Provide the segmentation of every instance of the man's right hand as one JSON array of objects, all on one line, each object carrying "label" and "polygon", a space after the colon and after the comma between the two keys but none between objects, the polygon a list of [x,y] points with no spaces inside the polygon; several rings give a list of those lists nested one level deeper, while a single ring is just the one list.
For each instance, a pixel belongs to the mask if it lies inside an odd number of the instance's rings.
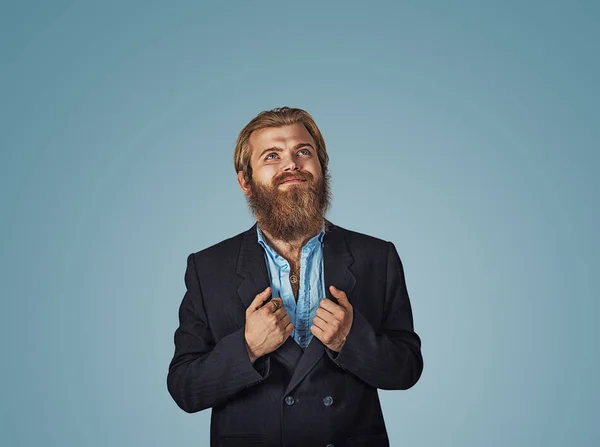
[{"label": "man's right hand", "polygon": [[[292,332],[294,327],[281,298],[273,298],[267,304],[263,306],[264,302],[270,295],[271,288],[267,287],[264,291],[260,292],[255,298],[246,311],[245,336],[247,350],[252,364],[258,358],[274,351],[285,342]],[[280,307],[277,311],[273,312],[275,308],[273,301],[279,301]]]}]

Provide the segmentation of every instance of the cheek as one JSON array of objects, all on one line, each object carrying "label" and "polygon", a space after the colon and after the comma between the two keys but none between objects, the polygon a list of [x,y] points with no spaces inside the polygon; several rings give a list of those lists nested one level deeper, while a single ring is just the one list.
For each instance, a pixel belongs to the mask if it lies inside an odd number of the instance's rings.
[{"label": "cheek", "polygon": [[313,175],[322,173],[321,172],[321,166],[319,160],[315,157],[305,163],[305,169],[310,170]]},{"label": "cheek", "polygon": [[309,164],[305,165],[303,169],[310,172],[313,176],[313,179],[316,180],[322,177],[321,168],[319,163],[317,162],[312,162]]},{"label": "cheek", "polygon": [[278,173],[277,168],[271,164],[267,166],[263,166],[253,173],[253,177],[255,178],[263,184],[271,184],[273,179]]}]

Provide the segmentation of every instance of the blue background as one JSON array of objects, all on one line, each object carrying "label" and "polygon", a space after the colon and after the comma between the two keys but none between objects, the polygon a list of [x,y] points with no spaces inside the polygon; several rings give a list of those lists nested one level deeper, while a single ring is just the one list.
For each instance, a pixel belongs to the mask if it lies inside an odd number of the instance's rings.
[{"label": "blue background", "polygon": [[328,144],[334,198],[328,218],[341,226],[393,241],[404,263],[416,329],[422,339],[425,368],[419,384],[407,391],[380,391],[392,446],[591,446],[600,444],[599,338],[599,109],[598,2],[317,2],[50,2],[3,4],[0,11],[0,159],[2,311],[1,317],[0,444],[4,446],[127,446],[208,445],[210,411],[187,415],[170,398],[166,386],[187,255],[247,229],[253,222],[233,169],[233,147],[239,130],[260,111],[283,105],[301,107],[313,114]]}]

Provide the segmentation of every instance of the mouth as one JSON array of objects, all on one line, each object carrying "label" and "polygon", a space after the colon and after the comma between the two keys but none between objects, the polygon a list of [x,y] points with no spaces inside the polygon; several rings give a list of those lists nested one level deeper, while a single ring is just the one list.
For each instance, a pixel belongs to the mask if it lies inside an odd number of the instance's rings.
[{"label": "mouth", "polygon": [[306,181],[302,179],[288,179],[288,180],[281,182],[281,184],[294,183],[300,183]]}]

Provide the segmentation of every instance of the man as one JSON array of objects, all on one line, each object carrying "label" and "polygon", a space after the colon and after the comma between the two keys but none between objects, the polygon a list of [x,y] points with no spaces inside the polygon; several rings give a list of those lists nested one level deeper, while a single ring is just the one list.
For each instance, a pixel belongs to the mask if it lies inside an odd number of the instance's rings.
[{"label": "man", "polygon": [[248,230],[187,257],[186,291],[178,313],[180,324],[175,333],[175,351],[167,377],[168,390],[178,405],[189,414],[212,407],[210,446],[339,446],[389,446],[389,441],[376,389],[409,389],[419,380],[423,367],[420,337],[413,331],[413,320],[402,265],[393,243],[342,228],[324,218],[330,202],[328,159],[324,140],[312,117],[303,110],[284,107],[260,113],[241,131],[235,148],[234,163],[239,182],[257,222]]}]

